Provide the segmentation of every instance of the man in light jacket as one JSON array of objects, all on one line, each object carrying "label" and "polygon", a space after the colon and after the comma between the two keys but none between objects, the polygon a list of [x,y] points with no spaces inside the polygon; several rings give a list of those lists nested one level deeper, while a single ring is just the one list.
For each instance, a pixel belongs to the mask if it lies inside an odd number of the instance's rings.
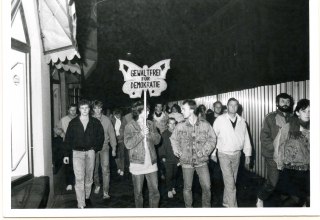
[{"label": "man in light jacket", "polygon": [[250,158],[252,150],[246,123],[244,119],[236,113],[238,108],[239,102],[234,98],[230,98],[227,104],[227,108],[228,112],[218,117],[215,121],[213,127],[215,132],[217,136],[217,148],[219,161],[223,176],[224,184],[223,206],[228,207],[237,207],[236,192],[236,184],[237,174],[240,162],[241,151],[243,151],[246,157],[245,162],[247,166],[250,162]]},{"label": "man in light jacket", "polygon": [[193,200],[192,193],[192,187],[194,172],[196,171],[199,177],[200,183],[202,190],[202,207],[211,207],[211,186],[208,166],[209,156],[215,148],[216,142],[216,136],[211,126],[206,120],[195,115],[195,111],[197,107],[195,100],[184,100],[182,108],[182,114],[186,120],[178,124],[174,130],[170,138],[171,143],[174,154],[178,157],[182,167],[184,184],[183,194],[186,208],[192,207]]},{"label": "man in light jacket", "polygon": [[[145,115],[149,113],[147,108],[147,113],[145,112],[143,102],[138,101],[133,104],[132,109],[132,120],[125,126],[124,135],[124,140],[125,146],[129,151],[129,155],[130,165],[129,169],[132,176],[134,190],[135,204],[136,208],[143,208],[143,187],[144,179],[146,178],[148,187],[149,195],[149,204],[150,208],[158,208],[159,204],[160,196],[158,188],[158,177],[157,173],[158,169],[157,162],[157,157],[155,147],[156,144],[159,144],[161,137],[152,121],[147,120],[146,128],[144,124]],[[146,136],[147,143],[146,145],[144,140]]]},{"label": "man in light jacket", "polygon": [[109,193],[110,177],[110,167],[109,144],[112,149],[112,156],[115,157],[116,155],[116,147],[117,145],[115,133],[113,126],[108,116],[102,114],[103,103],[99,100],[95,100],[92,105],[94,114],[92,116],[100,121],[103,127],[104,133],[104,141],[103,146],[101,150],[96,152],[95,157],[94,179],[95,189],[93,193],[98,194],[100,190],[99,170],[99,166],[101,166],[103,183],[103,199],[109,199],[110,197]]}]

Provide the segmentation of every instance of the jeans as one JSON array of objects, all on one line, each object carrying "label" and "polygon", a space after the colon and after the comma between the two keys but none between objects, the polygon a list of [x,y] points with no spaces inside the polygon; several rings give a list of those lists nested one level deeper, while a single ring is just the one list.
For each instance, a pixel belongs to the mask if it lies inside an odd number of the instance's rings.
[{"label": "jeans", "polygon": [[110,173],[109,153],[109,145],[104,145],[101,151],[96,152],[96,156],[94,172],[94,182],[95,186],[100,186],[99,173],[99,166],[101,165],[102,174],[103,182],[103,190],[105,193],[109,193]]},{"label": "jeans", "polygon": [[267,179],[262,187],[258,193],[258,197],[259,199],[264,200],[268,199],[275,189],[277,185],[279,178],[279,171],[275,162],[273,159],[274,158],[265,158],[265,162],[267,170]]},{"label": "jeans", "polygon": [[166,186],[168,191],[170,191],[174,188],[176,188],[177,182],[177,175],[178,167],[176,163],[167,163],[166,161],[165,165],[166,177]]},{"label": "jeans", "polygon": [[149,204],[150,208],[158,208],[159,205],[160,195],[158,188],[158,177],[157,172],[152,172],[152,173],[137,175],[133,175],[132,173],[132,177],[134,189],[135,204],[136,208],[143,208],[143,197],[142,193],[144,180],[144,177],[146,177],[148,187],[149,195]]},{"label": "jeans", "polygon": [[240,162],[240,160],[241,152],[239,151],[234,155],[230,155],[218,152],[218,155],[222,172],[224,184],[223,202],[223,206],[228,207],[237,207],[236,190],[236,182],[238,170]]},{"label": "jeans", "polygon": [[75,178],[73,168],[73,161],[72,157],[69,157],[69,164],[65,164],[65,168],[66,184],[69,185],[74,185],[75,183]]},{"label": "jeans", "polygon": [[117,153],[115,161],[116,161],[118,171],[119,169],[124,172],[124,167],[125,157],[124,153],[125,155],[124,149],[125,151],[124,147],[125,149],[124,143],[119,143],[117,147]]},{"label": "jeans", "polygon": [[129,167],[130,163],[129,156],[129,151],[125,146],[124,151],[124,172],[129,173]]},{"label": "jeans", "polygon": [[85,201],[85,199],[89,199],[91,193],[91,189],[93,181],[92,177],[93,177],[94,164],[95,160],[95,154],[94,150],[83,151],[79,151],[73,150],[73,165],[75,177],[75,188],[78,205],[78,207],[85,206],[86,206]]},{"label": "jeans", "polygon": [[211,207],[211,187],[210,176],[208,166],[207,164],[204,165],[200,167],[186,168],[182,167],[183,176],[184,184],[183,194],[186,208],[192,207],[193,200],[192,195],[192,187],[194,171],[196,171],[199,177],[200,184],[202,189],[202,207]]},{"label": "jeans", "polygon": [[302,206],[305,202],[309,203],[310,199],[310,171],[302,171],[290,169],[285,168],[281,173],[280,171],[279,180],[279,184],[282,184],[281,183],[285,185],[284,192],[288,194],[291,198],[295,198],[295,203],[291,204],[291,206],[286,201],[284,205],[284,206],[291,207],[292,205],[297,206]]}]

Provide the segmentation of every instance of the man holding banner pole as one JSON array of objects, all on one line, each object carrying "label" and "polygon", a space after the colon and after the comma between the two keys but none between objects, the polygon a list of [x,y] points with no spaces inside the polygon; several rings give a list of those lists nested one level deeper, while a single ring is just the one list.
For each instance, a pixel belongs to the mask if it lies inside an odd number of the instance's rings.
[{"label": "man holding banner pole", "polygon": [[125,126],[124,133],[124,140],[125,146],[129,151],[129,155],[130,165],[129,170],[132,175],[133,184],[134,188],[135,204],[137,208],[143,208],[143,199],[142,192],[144,177],[146,177],[149,191],[149,206],[153,208],[158,207],[160,198],[158,187],[158,178],[157,173],[158,169],[157,162],[157,156],[155,146],[160,143],[161,137],[152,121],[147,121],[147,117],[149,110],[147,104],[147,91],[149,91],[150,96],[159,96],[167,87],[165,80],[167,71],[170,69],[170,59],[166,59],[158,62],[149,68],[145,64],[142,68],[129,61],[119,60],[119,69],[122,73],[125,81],[122,90],[132,98],[140,98],[143,91],[144,95],[144,104],[140,101],[134,103],[132,107],[132,120]]},{"label": "man holding banner pole", "polygon": [[149,112],[148,108],[143,108],[147,104],[140,101],[138,101],[133,104],[132,108],[132,112],[133,120],[128,123],[125,128],[124,135],[124,142],[126,147],[129,151],[129,155],[130,165],[129,169],[132,175],[134,190],[135,204],[136,208],[143,208],[143,197],[142,193],[144,178],[146,178],[148,187],[149,195],[149,204],[150,208],[157,208],[159,205],[160,196],[158,188],[158,177],[157,173],[158,169],[157,164],[157,157],[155,147],[156,144],[159,144],[161,137],[152,121],[146,121],[146,116]]}]

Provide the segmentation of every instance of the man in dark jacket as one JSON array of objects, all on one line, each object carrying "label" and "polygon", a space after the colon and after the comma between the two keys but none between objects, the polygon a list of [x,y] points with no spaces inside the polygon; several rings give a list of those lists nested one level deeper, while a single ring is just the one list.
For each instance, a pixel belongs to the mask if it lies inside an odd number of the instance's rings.
[{"label": "man in dark jacket", "polygon": [[279,178],[279,172],[276,164],[273,158],[274,151],[274,147],[273,143],[279,131],[289,120],[292,116],[293,98],[286,93],[282,93],[276,96],[276,100],[277,110],[266,115],[264,120],[262,129],[260,134],[262,155],[265,159],[265,162],[267,170],[267,180],[264,184],[261,189],[258,193],[258,197],[256,207],[263,207],[263,201],[269,198],[276,186],[278,182]]},{"label": "man in dark jacket", "polygon": [[166,174],[166,185],[168,192],[168,197],[171,198],[176,194],[175,187],[176,189],[176,181],[178,169],[179,162],[178,158],[174,155],[170,140],[170,138],[175,127],[177,123],[177,121],[173,118],[169,118],[168,123],[168,129],[163,132],[162,135],[162,144],[160,148],[159,149],[159,155],[161,159],[165,166]]},{"label": "man in dark jacket", "polygon": [[[121,124],[119,132],[120,134],[118,138],[118,141],[123,143],[124,145],[124,131],[126,126],[129,122],[133,120],[132,116],[132,112],[130,112],[128,113],[122,117],[121,122]],[[125,146],[124,148],[124,174],[129,174],[129,153],[127,148]]]},{"label": "man in dark jacket", "polygon": [[115,160],[117,167],[117,173],[121,176],[125,175],[124,174],[125,162],[125,148],[124,144],[123,131],[121,133],[122,119],[122,111],[119,109],[115,109],[113,112],[113,116],[111,117],[111,121],[113,125],[116,134],[117,144],[117,155]]},{"label": "man in dark jacket", "polygon": [[93,174],[95,163],[95,152],[100,151],[102,148],[104,141],[104,131],[102,126],[99,120],[90,116],[89,117],[90,105],[89,101],[85,100],[81,100],[78,104],[80,115],[70,121],[66,134],[65,139],[65,146],[66,144],[64,155],[65,153],[64,161],[67,165],[69,162],[69,157],[72,156],[73,158],[73,165],[75,177],[75,188],[77,199],[78,204],[78,208],[84,208],[89,201],[90,194],[93,181]]}]

